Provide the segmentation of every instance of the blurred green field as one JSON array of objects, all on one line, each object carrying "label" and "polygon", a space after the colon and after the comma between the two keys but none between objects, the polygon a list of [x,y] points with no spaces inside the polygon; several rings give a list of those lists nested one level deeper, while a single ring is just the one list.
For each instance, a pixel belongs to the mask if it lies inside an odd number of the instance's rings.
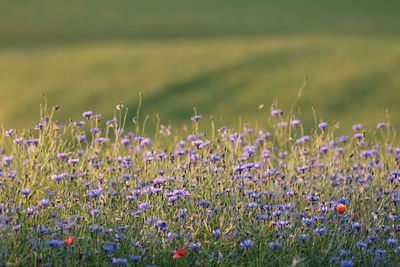
[{"label": "blurred green field", "polygon": [[0,120],[7,128],[14,127],[23,128],[31,126],[38,120],[42,92],[46,95],[51,105],[61,104],[60,121],[70,118],[78,119],[82,112],[89,109],[102,113],[105,119],[110,119],[116,102],[122,100],[130,109],[129,118],[134,116],[140,90],[144,95],[143,113],[153,117],[158,111],[162,123],[177,126],[190,122],[194,105],[203,116],[215,115],[218,124],[237,124],[240,116],[245,121],[263,121],[266,114],[257,109],[262,102],[268,108],[274,97],[278,99],[280,107],[287,110],[295,99],[305,75],[309,79],[298,105],[301,118],[308,127],[314,123],[311,107],[316,107],[318,117],[329,122],[340,121],[342,126],[347,128],[358,121],[372,128],[378,122],[386,120],[385,110],[389,109],[392,123],[400,129],[400,21],[398,17],[399,1],[318,1],[287,2],[283,1],[253,1],[249,3],[242,1],[155,1],[143,3],[136,1],[61,1],[9,2],[1,1],[0,20]]}]

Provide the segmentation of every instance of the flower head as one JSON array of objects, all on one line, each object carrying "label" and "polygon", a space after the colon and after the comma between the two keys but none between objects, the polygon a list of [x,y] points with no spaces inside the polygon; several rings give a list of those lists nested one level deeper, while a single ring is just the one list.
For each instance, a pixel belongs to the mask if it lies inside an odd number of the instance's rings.
[{"label": "flower head", "polygon": [[186,255],[187,251],[182,248],[178,248],[178,251],[177,249],[173,256],[173,258],[178,258],[183,256]]}]

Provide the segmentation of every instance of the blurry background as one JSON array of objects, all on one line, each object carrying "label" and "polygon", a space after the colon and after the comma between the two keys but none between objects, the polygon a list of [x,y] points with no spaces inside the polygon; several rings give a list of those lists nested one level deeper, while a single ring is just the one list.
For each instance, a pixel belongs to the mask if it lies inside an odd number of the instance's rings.
[{"label": "blurry background", "polygon": [[57,115],[63,123],[70,117],[79,120],[83,111],[90,110],[103,114],[104,120],[111,119],[117,101],[122,101],[130,109],[129,124],[132,128],[131,118],[135,115],[140,90],[144,93],[142,114],[149,114],[153,120],[156,111],[161,115],[161,123],[177,127],[190,122],[194,105],[205,118],[214,115],[219,126],[226,124],[238,126],[238,118],[252,122],[265,120],[265,113],[258,110],[259,104],[265,104],[267,111],[274,98],[278,99],[280,108],[287,110],[294,101],[306,75],[308,81],[298,105],[299,118],[309,127],[314,124],[311,107],[316,107],[318,118],[331,123],[338,120],[347,132],[353,123],[361,123],[373,128],[377,123],[386,120],[385,110],[389,109],[392,123],[400,129],[400,1],[345,1],[341,0],[266,1],[206,0],[198,1],[176,0],[144,1],[68,0],[6,1],[0,0],[0,122],[7,127],[27,128],[33,125],[39,120],[39,107],[42,91],[52,106],[60,104],[62,112]]}]

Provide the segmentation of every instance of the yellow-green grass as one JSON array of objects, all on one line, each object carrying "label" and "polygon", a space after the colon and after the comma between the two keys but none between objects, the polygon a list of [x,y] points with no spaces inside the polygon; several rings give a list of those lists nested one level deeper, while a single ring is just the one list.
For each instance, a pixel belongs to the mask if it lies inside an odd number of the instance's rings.
[{"label": "yellow-green grass", "polygon": [[218,124],[237,124],[239,116],[245,121],[264,120],[265,112],[258,111],[258,106],[264,102],[267,110],[273,99],[277,98],[281,107],[287,111],[295,99],[305,76],[309,79],[297,106],[301,108],[301,119],[309,126],[314,123],[311,107],[317,108],[318,119],[341,121],[343,127],[350,127],[352,123],[361,122],[371,127],[380,121],[386,120],[385,109],[389,108],[393,124],[399,126],[400,77],[398,73],[400,65],[400,39],[391,37],[380,38],[364,37],[339,37],[316,35],[298,35],[294,36],[223,38],[201,40],[195,39],[91,42],[83,44],[62,44],[17,47],[3,46],[0,52],[0,96],[2,100],[0,107],[0,121],[7,127],[25,128],[32,125],[38,115],[42,92],[47,96],[51,105],[59,104],[64,111],[59,119],[64,122],[69,116],[77,120],[82,112],[89,109],[102,113],[104,119],[112,118],[111,107],[120,100],[130,107],[129,119],[135,116],[139,91],[144,93],[143,114],[149,114],[152,119],[157,111],[161,117],[161,123],[179,126],[189,122],[195,105],[203,116],[215,115]]}]

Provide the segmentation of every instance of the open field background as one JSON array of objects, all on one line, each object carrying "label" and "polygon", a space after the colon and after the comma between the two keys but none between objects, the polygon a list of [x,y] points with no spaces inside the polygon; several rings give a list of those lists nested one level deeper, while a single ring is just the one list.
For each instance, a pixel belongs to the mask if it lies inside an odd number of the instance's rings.
[{"label": "open field background", "polygon": [[25,128],[33,125],[38,120],[41,91],[47,96],[51,105],[60,104],[63,111],[58,119],[65,121],[70,117],[77,119],[83,111],[90,109],[102,113],[105,119],[111,119],[115,102],[122,100],[130,109],[130,117],[134,116],[140,90],[144,93],[143,113],[153,116],[157,112],[161,114],[161,123],[182,126],[193,114],[194,105],[203,116],[215,115],[218,124],[237,124],[239,116],[246,121],[262,121],[266,116],[256,108],[263,103],[268,107],[275,97],[279,100],[280,107],[286,110],[292,105],[304,76],[308,76],[308,83],[298,104],[301,119],[308,128],[314,123],[311,107],[316,107],[318,118],[330,122],[339,121],[346,130],[354,123],[359,122],[371,127],[386,119],[385,110],[389,109],[392,123],[400,129],[400,20],[398,16],[400,1],[318,1],[287,2],[283,1],[254,1],[250,3],[241,1],[154,1],[144,4],[137,1],[98,1],[0,1],[0,122],[7,127]]}]

